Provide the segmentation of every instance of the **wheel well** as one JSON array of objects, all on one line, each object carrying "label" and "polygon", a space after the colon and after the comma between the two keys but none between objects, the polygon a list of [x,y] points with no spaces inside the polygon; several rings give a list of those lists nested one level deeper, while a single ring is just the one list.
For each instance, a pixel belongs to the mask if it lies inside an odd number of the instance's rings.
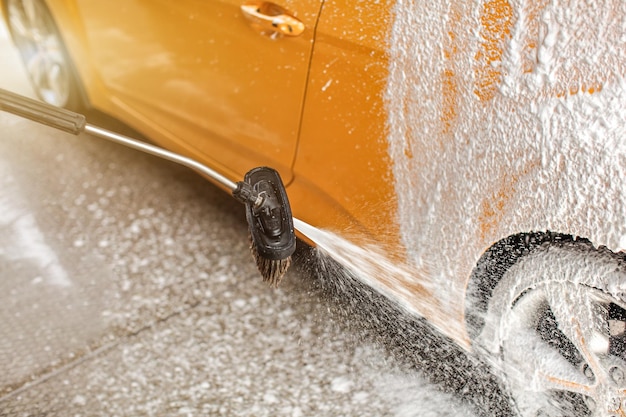
[{"label": "wheel well", "polygon": [[[512,235],[497,242],[488,249],[481,257],[473,270],[466,290],[465,317],[467,331],[470,339],[474,339],[481,331],[485,323],[484,319],[493,291],[504,275],[507,270],[523,257],[539,249],[554,245],[564,245],[568,244],[593,248],[592,243],[588,239],[561,233],[547,231],[545,232],[531,232]],[[602,248],[612,253],[608,249]]]}]

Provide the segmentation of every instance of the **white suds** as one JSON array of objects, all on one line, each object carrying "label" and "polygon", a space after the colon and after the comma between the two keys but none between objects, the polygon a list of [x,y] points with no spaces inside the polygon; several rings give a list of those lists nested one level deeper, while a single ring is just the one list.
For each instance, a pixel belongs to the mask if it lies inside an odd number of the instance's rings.
[{"label": "white suds", "polygon": [[397,1],[389,51],[389,75],[386,93],[389,152],[392,158],[402,237],[410,262],[418,265],[426,261],[436,269],[428,276],[438,279],[432,286],[438,299],[461,312],[464,286],[478,258],[493,242],[515,233],[546,229],[587,237],[596,244],[619,250],[626,234],[626,205],[624,173],[626,169],[626,40],[623,28],[626,17],[626,3],[620,1],[598,2],[566,2],[558,0],[542,5],[522,0],[508,1],[426,2]]}]

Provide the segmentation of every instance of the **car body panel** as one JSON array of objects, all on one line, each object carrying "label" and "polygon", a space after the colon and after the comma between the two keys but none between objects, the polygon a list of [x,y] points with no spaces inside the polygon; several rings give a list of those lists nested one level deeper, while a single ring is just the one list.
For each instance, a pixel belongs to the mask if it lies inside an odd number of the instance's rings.
[{"label": "car body panel", "polygon": [[276,167],[288,182],[292,176],[290,172],[296,148],[314,29],[321,2],[317,0],[292,2],[305,25],[305,32],[298,37],[274,39],[253,29],[240,10],[240,1],[216,1],[208,2],[189,0],[178,2],[132,0],[114,4],[90,0],[76,0],[72,7],[77,11],[84,30],[83,50],[87,50],[93,79],[97,79],[106,96],[90,95],[92,105],[102,108],[116,107],[134,121],[133,125],[143,124],[155,140],[167,146],[180,148],[235,177],[240,177],[254,166],[265,165]]},{"label": "car body panel", "polygon": [[482,253],[500,239],[523,232],[550,230],[590,239],[596,245],[605,245],[615,251],[626,249],[626,203],[624,173],[626,166],[626,87],[622,81],[626,71],[626,53],[621,26],[626,18],[624,2],[580,3],[573,7],[556,2],[495,1],[438,2],[420,10],[405,2],[397,2],[390,41],[388,86],[389,143],[397,194],[400,230],[409,261],[417,265],[427,261],[438,284],[435,296],[462,316],[464,293],[470,275]]},{"label": "car body panel", "polygon": [[[289,191],[296,207],[295,213],[311,224],[330,230],[362,246],[377,245],[392,259],[400,260],[415,269],[415,277],[398,277],[406,289],[419,284],[433,291],[426,295],[440,301],[427,317],[449,336],[462,343],[469,342],[458,323],[463,323],[465,290],[478,258],[500,239],[523,232],[551,230],[583,237],[616,251],[626,250],[626,186],[623,173],[626,168],[625,116],[626,90],[622,80],[626,72],[626,51],[620,37],[619,22],[626,18],[623,3],[612,2],[600,10],[591,5],[579,5],[575,13],[568,16],[558,4],[499,1],[442,2],[423,9],[407,2],[386,3],[353,9],[349,16],[339,12],[349,6],[340,1],[325,1],[317,33],[294,181]],[[328,208],[318,211],[322,200]],[[377,23],[361,26],[364,21]]]},{"label": "car body panel", "polygon": [[[390,2],[380,2],[354,8],[347,1],[327,0],[324,5],[317,31],[297,157],[294,169],[296,177],[290,189],[300,219],[336,232],[359,228],[389,250],[404,252],[398,245],[399,239],[395,195],[387,142],[387,115],[384,102],[385,89],[388,72],[386,55],[388,31],[391,27]],[[337,209],[320,210],[305,200],[313,187],[318,194],[332,199],[329,204],[342,209],[340,216]],[[363,22],[377,23],[363,26]]]}]

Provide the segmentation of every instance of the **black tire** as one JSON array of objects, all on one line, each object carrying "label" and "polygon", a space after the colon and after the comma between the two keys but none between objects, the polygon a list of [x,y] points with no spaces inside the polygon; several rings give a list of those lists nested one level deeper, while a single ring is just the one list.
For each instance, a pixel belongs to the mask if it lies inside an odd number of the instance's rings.
[{"label": "black tire", "polygon": [[19,51],[28,76],[35,92],[42,101],[57,106],[79,111],[85,109],[85,102],[75,69],[66,49],[62,38],[47,5],[41,0],[5,0],[5,15],[8,28],[15,44]]},{"label": "black tire", "polygon": [[[623,254],[615,254],[605,249],[599,251],[585,240],[577,241],[568,236],[549,234],[539,234],[518,239],[519,246],[500,245],[499,250],[492,251],[484,257],[469,289],[468,323],[476,350],[491,361],[495,372],[501,376],[521,416],[622,416],[626,409],[626,307],[624,290],[626,286],[626,263]],[[507,267],[498,270],[497,255],[501,257],[506,254],[505,248],[511,249],[512,257],[504,257],[501,264]]]}]

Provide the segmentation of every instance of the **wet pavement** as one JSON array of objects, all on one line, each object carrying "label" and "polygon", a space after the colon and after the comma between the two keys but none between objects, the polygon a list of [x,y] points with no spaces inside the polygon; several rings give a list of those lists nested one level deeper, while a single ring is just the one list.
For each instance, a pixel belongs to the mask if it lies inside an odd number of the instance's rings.
[{"label": "wet pavement", "polygon": [[[323,294],[306,268],[292,268],[279,290],[269,289],[262,283],[248,249],[247,227],[241,205],[189,170],[85,135],[76,137],[0,112],[0,416],[203,415],[248,416],[417,416],[472,415],[455,395],[439,391],[389,349],[358,329],[366,328],[335,312],[340,302]],[[13,50],[0,31],[0,87],[32,95]]]}]

